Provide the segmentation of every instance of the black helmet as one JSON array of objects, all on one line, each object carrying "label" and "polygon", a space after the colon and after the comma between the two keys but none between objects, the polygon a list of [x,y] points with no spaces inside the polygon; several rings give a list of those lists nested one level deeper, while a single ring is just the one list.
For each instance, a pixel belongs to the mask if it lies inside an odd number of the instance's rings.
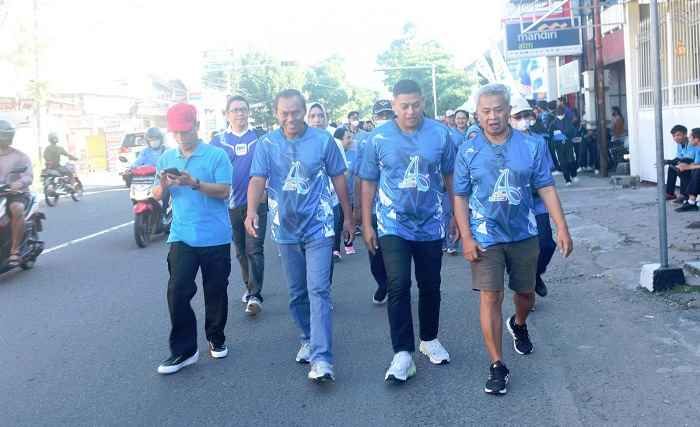
[{"label": "black helmet", "polygon": [[14,124],[8,120],[0,119],[0,140],[12,142],[16,131]]},{"label": "black helmet", "polygon": [[53,132],[52,132],[48,134],[48,141],[53,144],[57,144],[59,140],[57,134]]},{"label": "black helmet", "polygon": [[146,130],[145,136],[146,140],[153,140],[158,139],[162,141],[163,139],[163,134],[159,129],[155,127],[151,127]]}]

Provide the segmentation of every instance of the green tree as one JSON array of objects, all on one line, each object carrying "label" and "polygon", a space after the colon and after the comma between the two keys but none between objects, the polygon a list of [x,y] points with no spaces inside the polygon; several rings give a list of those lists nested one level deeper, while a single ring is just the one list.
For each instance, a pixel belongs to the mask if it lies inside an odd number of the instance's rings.
[{"label": "green tree", "polygon": [[341,57],[334,55],[307,70],[305,74],[305,81],[303,87],[303,91],[309,100],[319,102],[324,105],[330,118],[335,119],[340,111],[350,100],[351,93],[345,83],[346,79],[346,75],[344,69],[344,61]]},{"label": "green tree", "polygon": [[[402,35],[399,39],[392,41],[387,49],[378,55],[377,62],[380,67],[398,67],[409,66],[436,65],[436,86],[438,110],[438,114],[442,114],[445,110],[457,108],[467,100],[474,84],[468,74],[453,65],[453,57],[436,40],[419,40],[416,36],[416,29],[413,24],[408,23],[404,26]],[[431,71],[428,67],[424,69],[407,69],[386,71],[384,82],[389,90],[399,79],[411,79],[416,81],[420,86],[426,98],[426,111],[428,115],[433,115],[432,80]]]}]

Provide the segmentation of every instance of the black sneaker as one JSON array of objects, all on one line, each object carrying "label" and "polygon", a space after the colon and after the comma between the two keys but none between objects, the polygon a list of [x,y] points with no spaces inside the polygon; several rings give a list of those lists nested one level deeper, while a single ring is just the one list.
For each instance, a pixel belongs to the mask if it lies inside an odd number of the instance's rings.
[{"label": "black sneaker", "polygon": [[508,319],[507,328],[513,338],[514,342],[514,348],[516,352],[522,355],[526,355],[532,353],[533,349],[533,345],[530,340],[526,324],[521,326],[515,325],[515,314]]},{"label": "black sneaker", "polygon": [[193,364],[197,362],[199,357],[199,353],[197,350],[194,354],[186,355],[172,356],[161,363],[158,367],[157,372],[164,375],[173,374],[188,366]]},{"label": "black sneaker", "polygon": [[675,209],[676,212],[680,212],[697,211],[700,209],[694,202],[693,204],[686,202],[684,202],[680,207]]},{"label": "black sneaker", "polygon": [[486,394],[501,395],[505,395],[507,392],[507,388],[510,378],[509,370],[507,368],[501,361],[497,361],[490,366],[490,372],[484,390]]},{"label": "black sneaker", "polygon": [[546,297],[548,293],[548,291],[547,287],[540,276],[536,276],[536,281],[535,292],[541,297]]},{"label": "black sneaker", "polygon": [[217,344],[215,344],[211,342],[209,342],[209,352],[212,358],[218,359],[227,357],[228,353],[228,349],[225,343]]},{"label": "black sneaker", "polygon": [[373,297],[373,303],[376,305],[381,305],[386,303],[387,299],[387,288],[385,287],[378,287]]}]

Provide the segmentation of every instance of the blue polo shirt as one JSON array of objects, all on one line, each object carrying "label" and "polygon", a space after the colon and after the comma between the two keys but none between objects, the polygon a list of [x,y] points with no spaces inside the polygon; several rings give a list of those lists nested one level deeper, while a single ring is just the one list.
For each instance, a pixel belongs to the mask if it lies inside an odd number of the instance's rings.
[{"label": "blue polo shirt", "polygon": [[163,146],[158,149],[154,149],[150,147],[147,147],[139,153],[139,155],[132,165],[132,167],[136,167],[148,165],[156,166],[158,161],[162,155],[167,149]]},{"label": "blue polo shirt", "polygon": [[424,118],[416,130],[411,133],[404,133],[393,120],[375,129],[368,139],[363,152],[359,175],[363,180],[378,181],[378,198],[375,204],[379,236],[394,235],[410,241],[429,241],[442,239],[445,235],[443,216],[443,195],[445,191],[444,176],[453,174],[455,152],[453,140],[447,127],[440,123],[431,119]]},{"label": "blue polo shirt", "polygon": [[[232,230],[228,211],[227,200],[210,197],[202,192],[189,187],[177,186],[170,187],[173,218],[168,243],[181,242],[194,247],[201,247],[223,245],[231,242]],[[187,171],[191,176],[205,182],[212,183],[231,185],[232,173],[232,167],[228,157],[222,149],[204,143],[200,140],[190,158],[183,157],[178,148],[167,150],[158,161],[157,168],[159,175],[164,169],[173,168]]]},{"label": "blue polo shirt", "polygon": [[680,159],[694,159],[698,151],[698,147],[694,146],[687,141],[683,144],[677,144],[677,152],[676,157]]},{"label": "blue polo shirt", "polygon": [[280,244],[297,244],[334,236],[332,204],[329,178],[344,174],[346,166],[340,151],[333,137],[326,130],[307,127],[302,135],[294,139],[287,139],[280,128],[264,136],[259,140],[249,175],[267,178],[268,188],[269,221],[271,234],[274,241]]},{"label": "blue polo shirt", "polygon": [[247,192],[251,167],[258,137],[254,131],[249,129],[241,136],[235,135],[230,129],[215,135],[210,144],[221,148],[226,152],[233,167],[232,178],[232,192],[229,204],[230,209],[248,204],[247,203]]},{"label": "blue polo shirt", "polygon": [[454,183],[455,195],[468,198],[470,213],[470,228],[474,239],[483,247],[520,241],[539,235],[533,209],[533,190],[554,185],[549,164],[546,160],[547,147],[538,140],[514,129],[509,139],[502,145],[491,144],[481,132],[472,140],[460,147],[455,166]]}]

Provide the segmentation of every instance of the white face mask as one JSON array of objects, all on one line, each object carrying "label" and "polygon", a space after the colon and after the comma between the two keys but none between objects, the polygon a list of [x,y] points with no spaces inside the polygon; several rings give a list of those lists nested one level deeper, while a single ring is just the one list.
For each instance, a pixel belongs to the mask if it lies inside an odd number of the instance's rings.
[{"label": "white face mask", "polygon": [[511,123],[512,127],[517,130],[522,131],[527,131],[529,128],[530,124],[528,119],[522,119],[518,120],[512,120]]},{"label": "white face mask", "polygon": [[565,116],[563,115],[559,115],[561,116],[555,116],[558,118],[556,119],[563,120]]},{"label": "white face mask", "polygon": [[351,122],[351,124],[354,128],[355,127],[359,126],[359,121],[357,120],[355,120]]},{"label": "white face mask", "polygon": [[528,120],[529,127],[530,126],[534,126],[536,122],[536,120],[532,119]]}]

